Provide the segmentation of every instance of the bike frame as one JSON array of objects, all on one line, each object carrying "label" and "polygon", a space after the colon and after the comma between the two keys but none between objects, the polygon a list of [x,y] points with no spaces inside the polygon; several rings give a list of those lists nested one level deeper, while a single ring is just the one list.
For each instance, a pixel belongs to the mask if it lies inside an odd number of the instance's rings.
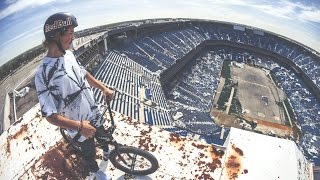
[{"label": "bike frame", "polygon": [[[109,114],[111,121],[111,126],[107,129],[104,131],[97,129],[97,131],[100,131],[99,134],[103,134],[104,137],[102,137],[103,140],[105,137],[106,142],[105,143],[109,145],[113,145],[114,147],[115,148],[111,151],[115,151],[120,160],[125,164],[128,165],[128,164],[125,160],[121,155],[118,150],[119,146],[121,146],[113,137],[113,133],[115,130],[115,123],[112,114],[111,106],[110,105],[110,101],[106,101],[107,105],[107,107],[102,114],[101,119],[105,117],[104,116],[107,110],[109,113]],[[68,145],[67,147],[68,147],[74,143],[76,143],[80,137],[80,136],[82,136],[77,134]],[[131,165],[132,171],[135,164],[135,160],[133,163],[132,161],[132,167]],[[127,155],[131,157],[129,154]],[[93,126],[95,125],[90,124]],[[134,157],[133,159],[135,159]]]},{"label": "bike frame", "polygon": [[[108,144],[112,144],[115,148],[111,151],[116,151],[117,155],[123,163],[127,164],[127,162],[125,160],[121,155],[118,150],[119,144],[113,137],[114,136],[112,136],[115,129],[115,125],[114,120],[112,115],[111,104],[110,106],[110,101],[106,101],[107,105],[107,109],[106,109],[101,117],[102,119],[105,114],[106,110],[108,110],[111,121],[111,127],[108,128],[107,131],[108,132],[110,128],[110,134],[108,133],[105,135],[110,138],[110,143]],[[133,168],[135,165],[135,161],[131,164],[134,166],[131,166],[133,172]],[[135,159],[134,157],[133,159]]]}]

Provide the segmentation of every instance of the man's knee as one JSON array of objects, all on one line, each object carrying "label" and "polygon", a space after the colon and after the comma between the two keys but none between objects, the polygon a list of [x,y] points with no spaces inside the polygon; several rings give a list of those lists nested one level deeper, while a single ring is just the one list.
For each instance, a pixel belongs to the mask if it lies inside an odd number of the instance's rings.
[{"label": "man's knee", "polygon": [[94,139],[95,138],[89,138],[91,139],[86,139],[86,140],[80,143],[81,149],[82,149],[82,153],[84,158],[89,158],[93,157],[94,158],[96,154]]}]

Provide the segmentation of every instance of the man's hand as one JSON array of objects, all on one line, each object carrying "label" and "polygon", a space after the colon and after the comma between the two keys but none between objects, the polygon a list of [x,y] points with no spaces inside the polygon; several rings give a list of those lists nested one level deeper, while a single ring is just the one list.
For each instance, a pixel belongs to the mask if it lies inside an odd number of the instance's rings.
[{"label": "man's hand", "polygon": [[108,88],[100,81],[96,79],[88,72],[87,71],[86,78],[87,79],[89,84],[94,87],[100,89],[102,91],[103,95],[105,98],[105,100],[111,101],[114,97],[114,92],[113,90]]},{"label": "man's hand", "polygon": [[109,101],[113,100],[114,96],[114,91],[106,87],[104,88],[103,88],[102,92],[105,99]]},{"label": "man's hand", "polygon": [[89,121],[83,121],[83,126],[81,132],[80,130],[80,134],[84,136],[86,139],[90,139],[91,138],[95,135],[96,129],[96,128],[91,125]]}]

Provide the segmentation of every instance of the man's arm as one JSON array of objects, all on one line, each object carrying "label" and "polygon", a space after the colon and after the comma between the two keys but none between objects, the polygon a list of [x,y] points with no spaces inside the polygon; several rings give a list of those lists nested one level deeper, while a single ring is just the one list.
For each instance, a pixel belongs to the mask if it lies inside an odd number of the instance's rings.
[{"label": "man's arm", "polygon": [[92,86],[97,88],[101,90],[106,99],[111,100],[113,99],[113,92],[114,94],[113,90],[112,90],[108,88],[100,81],[96,79],[88,72],[87,72],[86,76],[85,76],[88,81],[88,83]]},{"label": "man's arm", "polygon": [[[46,116],[47,121],[52,124],[60,127],[77,131],[79,130],[81,126],[81,122],[79,121],[72,120],[65,117],[56,113],[55,113],[51,115],[47,117]],[[82,128],[80,132],[80,134],[87,138],[89,138],[93,137],[96,131],[96,129],[88,123],[91,123],[88,121],[83,121]]]}]

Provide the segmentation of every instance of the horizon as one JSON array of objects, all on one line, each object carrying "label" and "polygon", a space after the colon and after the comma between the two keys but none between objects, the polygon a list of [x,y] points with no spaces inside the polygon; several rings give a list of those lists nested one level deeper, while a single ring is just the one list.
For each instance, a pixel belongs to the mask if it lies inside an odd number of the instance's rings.
[{"label": "horizon", "polygon": [[2,32],[0,38],[0,66],[17,56],[34,47],[40,45],[44,39],[43,30],[43,25],[46,19],[52,14],[59,12],[70,12],[76,16],[79,24],[76,31],[119,22],[145,19],[168,18],[184,18],[214,20],[241,24],[261,29],[275,33],[296,41],[320,53],[320,2],[316,2],[308,0],[282,0],[278,2],[271,2],[264,0],[228,0],[224,2],[203,0],[197,2],[192,0],[171,2],[167,0],[161,2],[151,1],[137,1],[133,2],[124,0],[119,2],[117,1],[109,1],[95,0],[89,1],[80,0],[75,2],[75,0],[44,0],[40,1],[32,0],[6,0],[0,3],[0,31]]}]

